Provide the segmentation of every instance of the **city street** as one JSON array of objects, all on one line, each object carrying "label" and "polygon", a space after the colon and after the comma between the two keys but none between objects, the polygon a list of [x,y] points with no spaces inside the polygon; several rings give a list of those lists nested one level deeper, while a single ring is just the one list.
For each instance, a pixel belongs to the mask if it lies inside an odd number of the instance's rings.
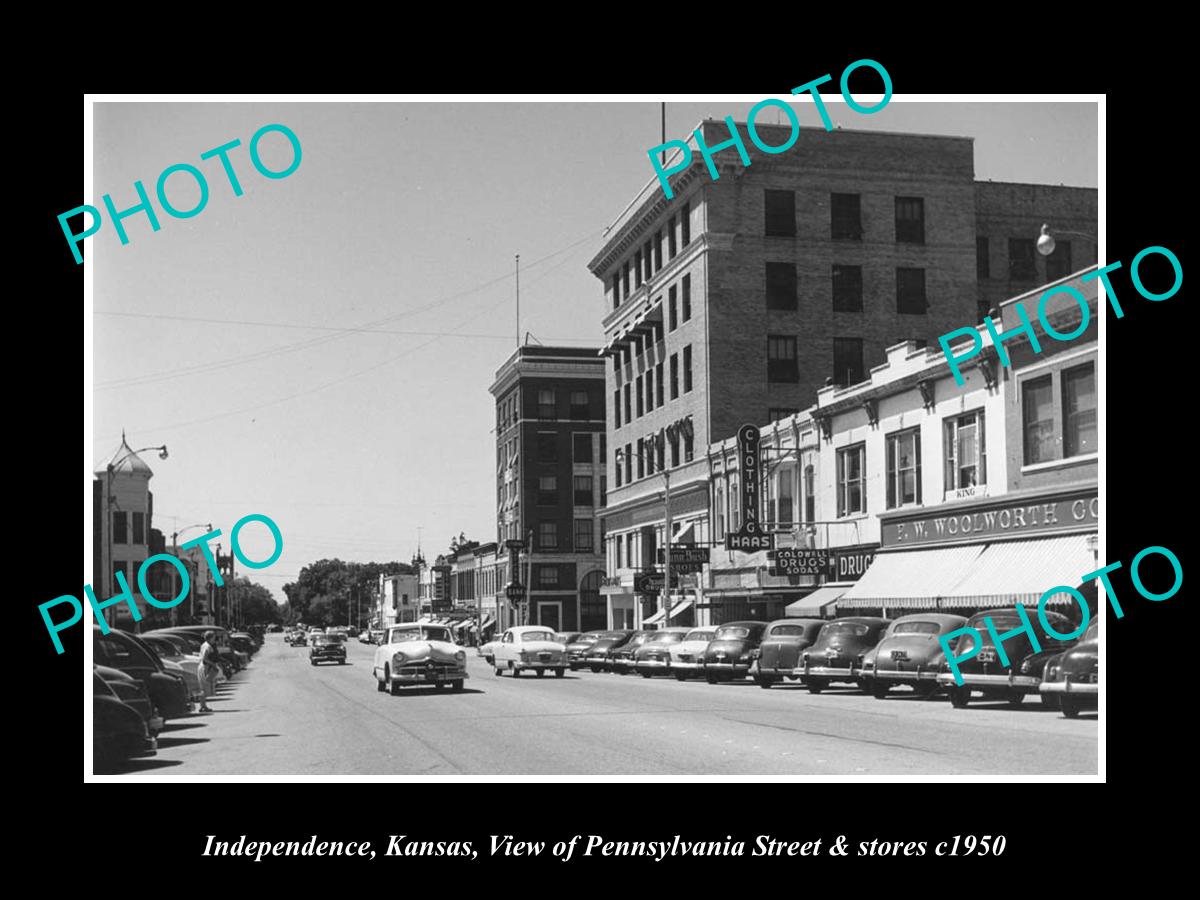
[{"label": "city street", "polygon": [[270,634],[250,666],[222,688],[212,704],[215,712],[169,723],[160,736],[158,756],[127,763],[120,772],[178,777],[232,775],[328,776],[333,775],[615,775],[1094,774],[1097,767],[1097,720],[1094,714],[1068,721],[1030,697],[1021,709],[983,702],[955,711],[944,698],[926,703],[897,694],[884,701],[833,687],[817,697],[794,683],[764,691],[751,682],[724,685],[578,672],[563,678],[499,677],[468,647],[470,680],[461,694],[410,687],[399,697],[377,692],[371,674],[374,647],[350,640],[347,665],[309,666],[307,649],[285,646],[279,634]]}]

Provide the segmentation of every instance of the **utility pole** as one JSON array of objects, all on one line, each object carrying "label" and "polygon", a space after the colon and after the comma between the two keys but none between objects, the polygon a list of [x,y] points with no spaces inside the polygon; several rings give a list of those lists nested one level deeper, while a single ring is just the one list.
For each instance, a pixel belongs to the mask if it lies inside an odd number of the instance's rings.
[{"label": "utility pole", "polygon": [[520,347],[521,343],[520,311],[519,298],[519,261],[520,257],[518,253],[515,255],[516,277],[516,328],[517,346]]},{"label": "utility pole", "polygon": [[532,574],[533,542],[534,534],[532,528],[527,531],[527,542],[528,552],[526,560],[526,585],[523,616],[520,624],[525,625],[529,624],[532,602],[531,594],[532,590]]},{"label": "utility pole", "polygon": [[664,507],[665,527],[664,584],[662,596],[664,616],[663,621],[663,628],[669,627],[670,608],[671,576],[672,522],[670,483],[670,471],[667,467],[662,471],[664,482]]}]

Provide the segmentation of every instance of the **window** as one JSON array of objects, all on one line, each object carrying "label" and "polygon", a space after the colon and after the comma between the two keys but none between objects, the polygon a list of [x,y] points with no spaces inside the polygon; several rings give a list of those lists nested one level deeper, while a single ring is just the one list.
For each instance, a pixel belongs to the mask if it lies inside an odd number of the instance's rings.
[{"label": "window", "polygon": [[686,345],[683,350],[683,373],[684,393],[690,392],[693,386],[692,365],[692,349],[691,345]]},{"label": "window", "polygon": [[614,457],[615,483],[618,488],[623,485],[623,473],[621,457],[619,451],[613,455]]},{"label": "window", "polygon": [[607,447],[606,436],[603,432],[599,432],[599,438],[600,450],[599,455],[601,459],[605,459],[607,456]]},{"label": "window", "polygon": [[639,438],[637,444],[637,452],[636,456],[637,460],[637,477],[640,479],[645,477],[645,439]]},{"label": "window", "polygon": [[638,375],[636,379],[636,412],[638,418],[644,415],[643,375]]},{"label": "window", "polygon": [[677,254],[677,235],[676,228],[677,226],[676,219],[673,215],[669,220],[668,225],[668,258],[673,259]]},{"label": "window", "polygon": [[606,505],[607,499],[607,474],[600,474],[600,504],[602,507]]},{"label": "window", "polygon": [[727,497],[728,501],[729,523],[729,528],[733,530],[739,529],[741,525],[740,510],[740,497],[738,476],[735,474],[731,474],[728,479],[728,492]]},{"label": "window", "polygon": [[675,467],[679,465],[679,430],[676,428],[670,428],[667,432],[667,438],[670,449],[670,466]]},{"label": "window", "polygon": [[646,398],[646,407],[647,413],[651,411],[655,408],[655,373],[653,369],[647,369],[645,376]]},{"label": "window", "polygon": [[623,455],[625,472],[625,477],[626,483],[632,482],[632,466],[633,462],[632,449],[632,445],[628,442],[625,446]]},{"label": "window", "polygon": [[112,542],[118,544],[125,544],[129,543],[128,528],[128,514],[124,511],[113,511],[113,535]]},{"label": "window", "polygon": [[861,444],[837,451],[837,513],[838,517],[864,513],[866,509],[864,487],[865,445]]},{"label": "window", "polygon": [[976,249],[977,257],[976,261],[977,273],[977,279],[982,280],[990,278],[989,245],[988,237],[979,236],[976,240]]},{"label": "window", "polygon": [[555,550],[558,546],[557,522],[541,522],[539,524],[538,537],[538,545],[540,550]]},{"label": "window", "polygon": [[657,389],[657,406],[661,407],[665,402],[664,370],[664,366],[663,362],[658,362],[655,368],[655,372]]},{"label": "window", "polygon": [[630,283],[630,265],[627,260],[622,267],[622,286],[624,295],[627,297],[631,294]]},{"label": "window", "polygon": [[891,509],[921,502],[920,474],[920,434],[917,428],[887,436],[887,508]]},{"label": "window", "polygon": [[683,276],[681,289],[682,291],[682,321],[685,322],[689,321],[692,315],[691,296],[691,283],[690,274]]},{"label": "window", "polygon": [[795,265],[790,263],[766,262],[765,267],[766,295],[766,305],[768,309],[779,310],[797,310],[797,282]]},{"label": "window", "polygon": [[[1097,452],[1097,413],[1094,368],[1090,362],[1086,365],[1064,371],[1062,376],[1063,414],[1063,456],[1067,458]],[[135,512],[135,539],[137,517]]]},{"label": "window", "polygon": [[554,433],[540,432],[537,435],[537,460],[540,462],[556,462],[558,459],[558,451],[556,435]]},{"label": "window", "polygon": [[677,316],[677,288],[673,284],[668,291],[668,331],[674,331],[677,327],[678,323]]},{"label": "window", "polygon": [[633,568],[634,566],[634,532],[630,532],[625,535],[626,549],[626,563],[628,567]]},{"label": "window", "polygon": [[945,490],[952,491],[986,484],[986,447],[985,442],[984,411],[979,410],[966,414],[946,419],[944,426],[946,456],[944,476]]},{"label": "window", "polygon": [[553,475],[544,475],[538,477],[538,488],[536,498],[537,505],[544,506],[556,506],[558,501],[557,490],[557,477]]},{"label": "window", "polygon": [[553,390],[538,390],[537,394],[538,410],[538,415],[539,419],[548,420],[552,420],[556,418],[556,411],[555,394]]},{"label": "window", "polygon": [[835,240],[862,240],[862,233],[860,199],[859,194],[848,194],[832,193],[831,198],[831,237]]},{"label": "window", "polygon": [[1053,252],[1045,258],[1046,272],[1046,282],[1052,282],[1064,278],[1073,271],[1072,264],[1071,243],[1067,241],[1057,241]]},{"label": "window", "polygon": [[764,191],[765,197],[765,236],[779,236],[794,237],[796,233],[795,218],[795,192],[790,190],[772,190],[768,189]]},{"label": "window", "polygon": [[694,437],[691,425],[690,416],[683,429],[684,447],[684,462],[691,462],[694,458]]},{"label": "window", "polygon": [[620,278],[619,273],[614,273],[612,277],[613,308],[616,309],[621,305]]},{"label": "window", "polygon": [[594,546],[593,523],[592,519],[574,519],[574,546],[576,551],[587,552],[592,551]]},{"label": "window", "polygon": [[1022,386],[1022,415],[1024,439],[1024,463],[1028,465],[1051,460],[1054,456],[1054,431],[1052,385],[1052,377],[1048,375],[1024,382]]},{"label": "window", "polygon": [[673,400],[678,398],[679,394],[679,377],[678,354],[672,354],[669,361],[670,375],[670,398]]},{"label": "window", "polygon": [[897,242],[925,244],[923,198],[895,197],[895,233]]},{"label": "window", "polygon": [[651,241],[647,240],[643,246],[644,274],[644,278],[648,281],[651,277],[652,273],[651,268],[652,264]]},{"label": "window", "polygon": [[624,413],[626,424],[631,423],[633,418],[631,408],[631,385],[627,382],[624,386]]},{"label": "window", "polygon": [[618,389],[613,392],[614,412],[614,427],[619,429],[622,425],[621,412],[621,396],[620,389]]},{"label": "window", "polygon": [[589,507],[593,505],[593,480],[591,475],[575,475],[573,478],[573,502],[575,506],[587,506]]},{"label": "window", "polygon": [[1023,238],[1010,238],[1008,242],[1009,254],[1009,280],[1033,281],[1037,279],[1035,248],[1035,240]]},{"label": "window", "polygon": [[794,407],[773,407],[769,409],[768,417],[768,421],[772,422],[787,418],[799,412],[799,409]]},{"label": "window", "polygon": [[713,508],[714,512],[713,527],[714,539],[721,540],[724,536],[725,529],[724,492],[723,484],[718,480],[714,485],[714,491]]},{"label": "window", "polygon": [[833,310],[845,312],[861,312],[863,307],[863,291],[862,266],[835,265],[832,268],[832,288]]},{"label": "window", "polygon": [[661,270],[663,263],[663,235],[661,229],[654,235],[654,272],[656,273]]},{"label": "window", "polygon": [[791,336],[768,335],[768,381],[777,383],[798,381],[798,371],[796,355],[796,338]]},{"label": "window", "polygon": [[643,451],[646,456],[646,472],[647,476],[653,475],[655,471],[655,444],[654,437],[652,436],[645,439]]},{"label": "window", "polygon": [[641,286],[643,279],[642,252],[639,250],[635,253],[633,267],[635,288]]},{"label": "window", "polygon": [[794,520],[794,480],[793,475],[794,467],[786,466],[778,472],[778,490],[776,520],[780,525],[791,525]]},{"label": "window", "polygon": [[655,437],[654,444],[654,456],[657,467],[660,471],[666,467],[666,444],[664,432],[661,429]]},{"label": "window", "polygon": [[804,514],[806,523],[812,523],[815,519],[815,475],[813,465],[807,465],[804,470]]},{"label": "window", "polygon": [[691,239],[690,226],[690,203],[686,202],[682,204],[681,213],[681,243],[684,248],[689,244]]},{"label": "window", "polygon": [[588,433],[578,433],[573,436],[572,442],[573,448],[573,459],[574,463],[589,464],[592,462],[592,435]]},{"label": "window", "polygon": [[928,307],[926,296],[925,270],[921,268],[910,268],[898,267],[896,271],[897,312],[904,314],[924,314]]},{"label": "window", "polygon": [[138,545],[146,543],[145,522],[145,514],[141,512],[132,512],[132,543]]},{"label": "window", "polygon": [[859,338],[842,338],[834,337],[833,342],[833,362],[834,368],[833,375],[834,383],[838,385],[846,385],[857,384],[865,379],[863,364],[863,340]]},{"label": "window", "polygon": [[590,416],[590,409],[589,396],[586,391],[572,391],[570,394],[570,418],[575,419],[588,419]]}]

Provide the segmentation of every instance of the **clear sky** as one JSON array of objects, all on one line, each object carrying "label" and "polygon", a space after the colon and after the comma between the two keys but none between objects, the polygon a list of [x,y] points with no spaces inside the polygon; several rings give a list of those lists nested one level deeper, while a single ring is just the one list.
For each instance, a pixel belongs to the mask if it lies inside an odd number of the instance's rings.
[{"label": "clear sky", "polygon": [[[144,454],[154,471],[155,526],[165,532],[209,520],[226,533],[243,514],[266,513],[280,525],[286,547],[278,563],[251,575],[283,600],[282,586],[315,559],[409,561],[421,530],[427,559],[446,549],[452,535],[486,541],[495,538],[494,408],[488,390],[497,368],[515,348],[513,254],[521,254],[521,326],[544,344],[600,345],[604,290],[585,265],[600,247],[602,232],[653,175],[645,151],[659,143],[659,103],[97,103],[94,109],[94,198],[110,192],[118,211],[137,203],[133,182],[140,179],[152,195],[159,172],[177,162],[194,164],[209,177],[209,205],[192,219],[172,219],[157,207],[162,230],[154,233],[142,213],[124,220],[131,243],[121,247],[110,222],[85,247],[95,273],[94,460],[99,467],[116,450],[123,427],[133,448],[167,443],[170,459]],[[879,113],[864,117],[829,99],[831,115],[845,127],[974,136],[976,178],[1097,187],[1097,114],[1095,104],[906,104],[898,97]],[[268,180],[252,169],[247,148],[252,133],[269,122],[287,124],[302,142],[302,163],[287,179]],[[742,102],[667,102],[667,137],[680,138],[706,116],[744,118],[758,96]],[[200,161],[200,153],[237,138],[243,143],[229,154],[246,193],[235,198],[217,160]],[[274,133],[261,143],[265,165],[280,170],[291,160],[286,140]],[[186,175],[173,175],[167,196],[181,210],[194,206],[198,191]],[[270,539],[246,530],[244,542],[251,558],[267,557]],[[818,125],[812,105],[798,105],[802,125]]]}]

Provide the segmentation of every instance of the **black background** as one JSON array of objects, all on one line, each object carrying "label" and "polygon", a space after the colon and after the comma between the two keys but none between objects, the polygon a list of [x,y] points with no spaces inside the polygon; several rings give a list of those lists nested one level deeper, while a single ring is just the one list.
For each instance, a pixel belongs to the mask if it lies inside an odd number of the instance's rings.
[{"label": "black background", "polygon": [[[357,45],[334,85],[323,54],[346,51],[334,37],[253,51],[222,45],[203,67],[172,71],[173,61],[123,69],[124,86],[102,71],[89,79],[89,90],[226,91],[630,92],[744,93],[752,97],[785,96],[792,87],[829,71],[834,92],[843,67],[865,56],[882,62],[900,93],[1107,93],[1107,261],[1125,263],[1112,279],[1127,314],[1107,319],[1107,483],[1103,496],[1109,560],[1126,563],[1113,580],[1127,615],[1106,621],[1107,784],[989,783],[977,775],[942,783],[868,784],[746,782],[683,787],[689,802],[635,802],[654,785],[550,785],[541,804],[520,801],[511,783],[342,784],[331,807],[298,784],[84,785],[82,627],[62,635],[68,652],[56,657],[36,607],[58,594],[79,594],[74,505],[89,487],[91,460],[72,421],[82,399],[78,380],[82,266],[76,266],[55,217],[81,203],[82,92],[66,84],[22,100],[24,133],[34,135],[10,181],[24,192],[14,246],[35,253],[9,256],[21,286],[9,295],[19,314],[10,326],[10,478],[15,552],[7,571],[21,573],[14,599],[22,658],[9,666],[7,736],[14,796],[31,795],[14,812],[26,845],[50,867],[87,844],[88,875],[158,892],[210,873],[223,890],[259,882],[305,886],[335,875],[347,890],[390,884],[415,873],[461,890],[508,893],[507,870],[527,870],[549,891],[709,893],[816,889],[850,896],[872,882],[898,890],[1041,892],[1085,888],[1107,865],[1156,865],[1171,858],[1172,826],[1166,823],[1194,761],[1179,739],[1190,718],[1195,630],[1184,616],[1187,590],[1160,604],[1136,596],[1126,574],[1131,557],[1149,544],[1170,547],[1188,570],[1193,415],[1185,364],[1196,354],[1184,318],[1186,287],[1168,301],[1153,304],[1134,293],[1127,264],[1145,246],[1172,248],[1187,271],[1182,221],[1192,209],[1192,79],[1164,35],[1180,26],[1123,24],[1094,35],[1075,18],[1048,18],[1032,7],[1008,9],[1022,25],[997,32],[1001,8],[980,8],[953,22],[929,14],[923,35],[862,39],[859,13],[819,23],[801,8],[725,22],[714,11],[676,22],[673,13],[645,11],[650,42],[642,54],[627,33],[589,48],[525,33],[483,55],[459,45],[432,69],[384,44],[376,51]],[[742,839],[765,833],[783,839],[942,841],[958,834],[1005,834],[1008,848],[1000,859],[925,857],[668,860],[573,859],[488,857],[491,833],[552,842],[593,832],[615,840]],[[379,859],[226,859],[201,857],[207,834],[252,840],[372,840]],[[429,840],[471,840],[480,859],[382,858],[389,833]],[[606,30],[633,23],[617,10],[605,10]],[[1163,588],[1150,564],[1142,571],[1149,587]],[[1051,880],[1027,874],[1050,865]],[[586,190],[586,176],[563,190]]]}]

